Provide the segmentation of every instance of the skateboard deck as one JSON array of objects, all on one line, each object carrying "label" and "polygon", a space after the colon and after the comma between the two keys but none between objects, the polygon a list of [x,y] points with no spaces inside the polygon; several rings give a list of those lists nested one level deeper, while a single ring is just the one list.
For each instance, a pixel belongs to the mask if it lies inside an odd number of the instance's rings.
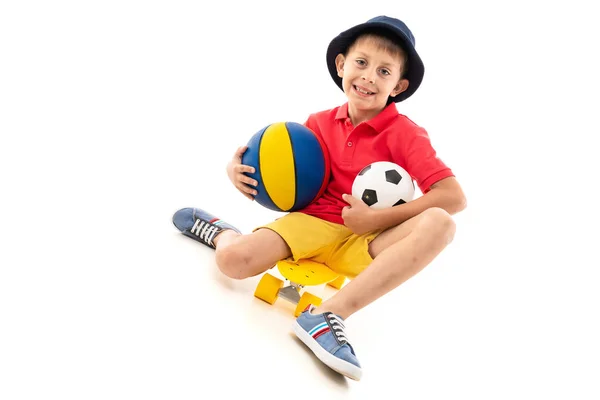
[{"label": "skateboard deck", "polygon": [[277,263],[277,267],[280,273],[288,280],[303,286],[314,286],[330,282],[337,278],[339,275],[323,264],[308,260],[300,260],[298,263],[291,260],[283,260]]},{"label": "skateboard deck", "polygon": [[338,274],[325,265],[320,263],[309,260],[304,260],[294,261],[290,259],[278,261],[276,267],[289,284],[284,287],[284,281],[266,272],[259,282],[254,295],[258,298],[270,304],[274,304],[277,298],[281,297],[297,305],[295,311],[295,316],[297,316],[310,304],[317,306],[321,304],[322,299],[306,291],[300,295],[301,290],[306,286],[314,286],[326,284],[337,289],[341,288],[345,280],[345,276]]}]

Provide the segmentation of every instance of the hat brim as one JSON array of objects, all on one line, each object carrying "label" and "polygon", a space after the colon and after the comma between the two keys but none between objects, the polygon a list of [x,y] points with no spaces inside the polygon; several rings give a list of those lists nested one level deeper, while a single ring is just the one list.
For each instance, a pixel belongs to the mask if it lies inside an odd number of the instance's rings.
[{"label": "hat brim", "polygon": [[405,78],[410,82],[407,90],[394,97],[388,98],[388,104],[395,102],[400,102],[411,96],[418,88],[421,84],[424,74],[424,65],[421,59],[410,40],[403,32],[384,22],[367,22],[353,27],[343,32],[331,41],[328,47],[326,57],[328,69],[332,78],[339,88],[343,91],[342,80],[338,75],[335,60],[338,54],[344,54],[350,45],[355,39],[361,33],[376,29],[382,29],[394,36],[402,43],[402,47],[407,53],[409,69]]}]

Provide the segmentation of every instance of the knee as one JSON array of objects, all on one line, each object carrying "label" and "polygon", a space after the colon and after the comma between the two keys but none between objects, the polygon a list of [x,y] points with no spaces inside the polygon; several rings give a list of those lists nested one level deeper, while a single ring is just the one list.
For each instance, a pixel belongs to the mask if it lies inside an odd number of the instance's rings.
[{"label": "knee", "polygon": [[442,208],[434,207],[435,208],[430,208],[423,212],[423,222],[426,227],[428,234],[438,238],[444,241],[448,244],[453,240],[456,230],[456,225],[451,215]]},{"label": "knee", "polygon": [[218,267],[222,273],[231,278],[236,279],[244,279],[248,277],[245,271],[249,271],[247,267],[250,263],[249,252],[245,250],[242,246],[233,243],[222,249],[217,248],[215,258]]}]

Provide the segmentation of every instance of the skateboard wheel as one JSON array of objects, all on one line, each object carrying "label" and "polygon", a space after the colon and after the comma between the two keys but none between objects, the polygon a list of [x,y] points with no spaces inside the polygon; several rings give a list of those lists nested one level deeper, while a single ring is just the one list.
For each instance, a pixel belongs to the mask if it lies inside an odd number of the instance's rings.
[{"label": "skateboard wheel", "polygon": [[346,277],[342,275],[339,276],[334,280],[326,284],[328,285],[335,288],[339,290],[343,285],[345,281]]},{"label": "skateboard wheel", "polygon": [[322,302],[322,299],[310,293],[306,292],[304,292],[301,297],[297,305],[295,312],[295,317],[298,317],[304,310],[309,304],[311,304],[315,306],[319,306]]},{"label": "skateboard wheel", "polygon": [[276,301],[279,290],[283,287],[284,282],[280,279],[273,276],[268,273],[265,273],[260,280],[257,286],[255,291],[254,296],[272,305]]}]

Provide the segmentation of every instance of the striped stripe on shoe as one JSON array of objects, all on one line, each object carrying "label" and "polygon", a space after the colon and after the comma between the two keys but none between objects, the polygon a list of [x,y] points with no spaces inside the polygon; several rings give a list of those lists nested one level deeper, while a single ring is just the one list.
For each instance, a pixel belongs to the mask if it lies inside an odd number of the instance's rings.
[{"label": "striped stripe on shoe", "polygon": [[325,333],[330,331],[330,329],[327,323],[325,322],[324,322],[316,326],[308,332],[315,340],[320,336]]}]

